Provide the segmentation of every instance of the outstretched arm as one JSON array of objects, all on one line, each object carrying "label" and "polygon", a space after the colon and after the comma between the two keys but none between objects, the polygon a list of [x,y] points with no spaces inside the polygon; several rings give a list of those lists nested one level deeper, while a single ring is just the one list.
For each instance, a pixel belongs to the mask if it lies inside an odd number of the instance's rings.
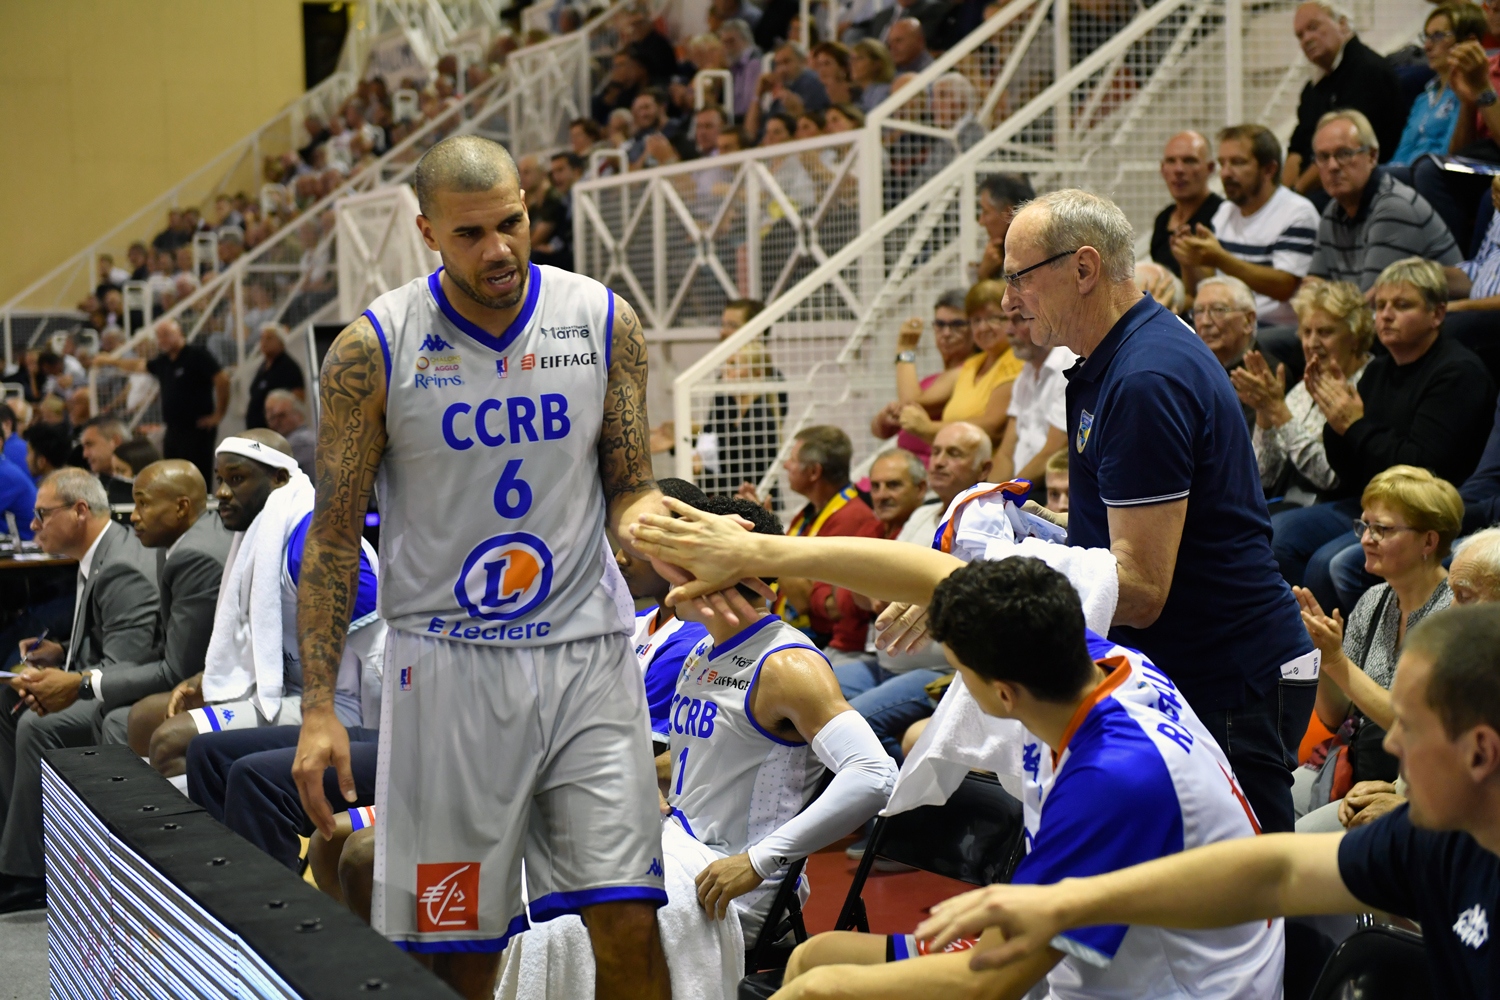
[{"label": "outstretched arm", "polygon": [[608,376],[603,421],[598,446],[598,463],[607,506],[607,522],[617,538],[628,546],[630,538],[622,529],[643,513],[662,513],[661,498],[653,476],[646,406],[647,374],[647,348],[643,330],[633,308],[622,298],[615,296],[616,309],[612,337],[612,356]]},{"label": "outstretched arm", "polygon": [[304,550],[298,594],[299,649],[303,671],[303,724],[293,771],[305,811],[326,837],[333,835],[333,815],[323,790],[324,771],[331,765],[337,769],[341,791],[352,801],[354,793],[347,733],[334,714],[333,694],[357,586],[362,528],[370,491],[385,448],[386,371],[378,335],[368,319],[361,317],[337,336],[324,361],[320,378],[321,415],[316,453],[316,503]]},{"label": "outstretched arm", "polygon": [[892,540],[856,537],[801,538],[745,532],[735,520],[699,511],[670,497],[661,502],[678,517],[645,514],[631,528],[636,546],[643,554],[689,571],[697,580],[676,588],[668,597],[669,603],[723,589],[742,577],[779,576],[808,577],[864,594],[873,599],[924,605],[930,602],[934,587],[964,563],[951,555]]},{"label": "outstretched arm", "polygon": [[1095,924],[1134,924],[1191,929],[1213,928],[1280,916],[1361,912],[1367,908],[1349,892],[1340,875],[1338,857],[1340,834],[1273,834],[1213,844],[1102,875],[1044,886],[996,885],[966,893],[938,904],[916,933],[937,948],[961,936],[974,936],[987,927],[998,927],[1006,940],[1002,946],[975,954],[972,968],[994,968],[1047,948],[1059,932]]}]

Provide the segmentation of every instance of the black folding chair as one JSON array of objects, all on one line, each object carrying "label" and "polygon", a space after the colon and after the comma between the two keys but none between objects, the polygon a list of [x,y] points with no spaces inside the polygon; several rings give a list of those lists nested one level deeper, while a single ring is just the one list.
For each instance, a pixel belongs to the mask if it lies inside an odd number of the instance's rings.
[{"label": "black folding chair", "polygon": [[978,886],[1008,881],[1024,854],[1024,823],[1021,803],[1004,790],[994,776],[970,771],[944,805],[921,807],[876,821],[834,929],[868,931],[869,925],[861,892],[877,857]]},{"label": "black folding chair", "polygon": [[1311,1000],[1433,1000],[1424,943],[1420,935],[1388,924],[1359,929],[1339,944],[1325,966],[1312,992]]},{"label": "black folding chair", "polygon": [[[801,910],[801,901],[796,889],[807,863],[803,857],[790,865],[773,899],[755,943],[747,949],[745,967],[748,973],[784,968],[794,947],[807,939],[807,933]],[[825,772],[808,804],[816,800],[830,784],[834,776],[832,772]],[[794,943],[789,947],[782,943],[790,933]]]}]

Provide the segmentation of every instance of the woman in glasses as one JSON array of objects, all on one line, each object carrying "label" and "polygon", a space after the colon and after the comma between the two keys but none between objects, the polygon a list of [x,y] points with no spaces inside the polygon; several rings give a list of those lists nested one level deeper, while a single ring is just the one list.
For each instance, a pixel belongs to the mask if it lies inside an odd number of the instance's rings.
[{"label": "woman in glasses", "polygon": [[881,409],[872,420],[871,433],[883,441],[897,435],[897,445],[917,456],[925,465],[930,457],[930,441],[902,428],[901,413],[907,402],[922,405],[930,418],[940,417],[962,365],[976,353],[965,307],[964,289],[950,289],[940,295],[934,307],[933,331],[935,344],[943,366],[941,371],[919,378],[915,363],[916,352],[922,338],[923,324],[920,318],[908,318],[899,329],[896,359],[898,398]]},{"label": "woman in glasses", "polygon": [[[970,422],[984,429],[995,446],[1000,443],[1007,425],[1012,386],[1025,364],[1011,352],[1007,331],[1010,322],[1003,304],[1006,283],[998,280],[984,280],[974,285],[965,296],[965,310],[973,343],[980,353],[969,356],[957,369],[953,380],[941,389],[942,379],[912,399],[909,392],[915,371],[908,367],[915,361],[914,352],[905,349],[896,356],[898,387],[903,405],[899,415],[901,427],[929,444],[946,423]],[[927,408],[941,406],[941,419],[933,419]]]},{"label": "woman in glasses", "polygon": [[[1246,353],[1243,365],[1228,373],[1240,399],[1255,414],[1252,440],[1266,496],[1282,498],[1276,510],[1312,505],[1339,485],[1338,477],[1329,464],[1322,440],[1326,417],[1302,381],[1287,391],[1285,365],[1278,365],[1274,373],[1260,351]],[[1366,365],[1374,335],[1374,316],[1358,287],[1347,282],[1323,282],[1306,285],[1290,302],[1298,318],[1298,334],[1307,365],[1339,370],[1349,386],[1357,386]]]},{"label": "woman in glasses", "polygon": [[1327,616],[1309,589],[1294,587],[1310,637],[1323,655],[1315,709],[1318,719],[1336,735],[1334,749],[1341,749],[1350,768],[1335,759],[1318,768],[1304,767],[1294,773],[1293,798],[1300,832],[1331,832],[1341,830],[1337,806],[1351,785],[1366,781],[1395,782],[1398,762],[1382,749],[1382,740],[1393,719],[1389,690],[1407,632],[1425,617],[1452,604],[1444,561],[1462,525],[1463,503],[1455,486],[1424,469],[1408,465],[1395,465],[1372,478],[1361,496],[1362,514],[1354,524],[1364,554],[1366,571],[1383,580],[1360,597],[1346,624],[1337,610]]}]

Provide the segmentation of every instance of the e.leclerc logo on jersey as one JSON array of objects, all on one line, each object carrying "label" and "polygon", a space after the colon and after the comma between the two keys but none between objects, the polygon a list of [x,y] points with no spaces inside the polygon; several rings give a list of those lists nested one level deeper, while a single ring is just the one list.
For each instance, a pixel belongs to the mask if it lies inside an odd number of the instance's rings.
[{"label": "e.leclerc logo on jersey", "polygon": [[454,589],[457,600],[474,618],[492,621],[510,621],[527,614],[540,605],[549,596],[553,575],[553,557],[545,542],[530,533],[515,532],[494,536],[474,548],[465,560]]}]

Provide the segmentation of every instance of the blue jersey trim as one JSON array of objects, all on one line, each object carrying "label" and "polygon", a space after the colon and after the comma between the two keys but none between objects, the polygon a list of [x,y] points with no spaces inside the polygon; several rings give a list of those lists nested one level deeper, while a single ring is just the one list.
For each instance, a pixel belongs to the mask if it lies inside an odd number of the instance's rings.
[{"label": "blue jersey trim", "polygon": [[809,745],[804,742],[787,741],[771,733],[762,727],[755,718],[750,703],[763,666],[772,655],[783,650],[795,648],[809,650],[827,659],[821,651],[806,643],[790,643],[768,650],[760,659],[745,694],[744,713],[751,724],[759,733],[775,743],[784,746],[801,748]]},{"label": "blue jersey trim", "polygon": [[462,316],[452,305],[442,288],[440,278],[442,266],[428,277],[429,290],[443,315],[462,332],[479,343],[497,352],[505,351],[524,330],[529,323],[537,305],[541,281],[541,274],[536,264],[529,264],[527,290],[521,310],[506,329],[498,338]]},{"label": "blue jersey trim", "polygon": [[203,710],[207,719],[210,724],[212,731],[217,732],[221,731],[221,726],[219,722],[215,708],[212,706],[205,706]]},{"label": "blue jersey trim", "polygon": [[390,379],[392,366],[389,345],[383,329],[371,310],[367,309],[363,314],[371,323],[378,337],[385,365],[385,380],[387,392],[389,392]]},{"label": "blue jersey trim", "polygon": [[910,946],[910,939],[908,935],[902,934],[892,935],[891,939],[894,961],[901,961],[909,959],[913,957]]},{"label": "blue jersey trim", "polygon": [[604,353],[606,377],[611,363],[614,319],[615,313],[615,297],[612,290],[606,289],[608,298],[605,339],[604,340]]},{"label": "blue jersey trim", "polygon": [[742,644],[760,631],[782,620],[774,614],[769,614],[737,633],[721,645],[716,645],[712,650],[711,659],[716,659]]},{"label": "blue jersey trim", "polygon": [[670,807],[670,815],[676,818],[687,834],[695,840],[698,839],[693,831],[686,815],[679,809],[675,807]]},{"label": "blue jersey trim", "polygon": [[543,922],[568,914],[576,914],[587,907],[604,903],[634,901],[649,902],[660,908],[668,903],[666,892],[662,888],[643,886],[618,886],[567,892],[550,893],[530,903],[531,917],[537,922]]},{"label": "blue jersey trim", "polygon": [[[359,562],[359,576],[354,605],[351,609],[351,622],[358,622],[374,613],[377,607],[378,579],[361,544]],[[285,568],[294,586],[300,584],[300,566],[313,513],[309,511],[297,524],[288,538],[285,556]]]},{"label": "blue jersey trim", "polygon": [[528,930],[531,926],[524,912],[511,920],[504,935],[493,938],[467,939],[446,941],[404,940],[395,940],[391,943],[405,952],[420,954],[449,953],[497,953],[503,951],[513,937]]}]

